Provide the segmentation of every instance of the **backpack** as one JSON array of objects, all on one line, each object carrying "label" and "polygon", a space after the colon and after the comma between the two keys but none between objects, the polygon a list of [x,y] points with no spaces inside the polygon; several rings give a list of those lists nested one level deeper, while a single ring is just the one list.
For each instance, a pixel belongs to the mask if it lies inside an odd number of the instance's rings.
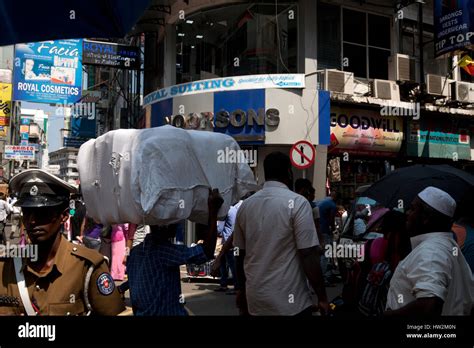
[{"label": "backpack", "polygon": [[381,316],[385,309],[390,282],[393,273],[390,268],[390,264],[384,261],[374,264],[366,278],[367,282],[362,293],[362,295],[358,305],[359,311],[366,316]]}]

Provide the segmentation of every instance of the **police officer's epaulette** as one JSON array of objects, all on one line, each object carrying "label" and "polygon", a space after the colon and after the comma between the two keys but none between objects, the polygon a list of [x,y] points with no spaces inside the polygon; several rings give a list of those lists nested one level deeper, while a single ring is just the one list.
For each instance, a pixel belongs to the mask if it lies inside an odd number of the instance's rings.
[{"label": "police officer's epaulette", "polygon": [[83,259],[84,259],[90,262],[95,266],[97,266],[101,264],[105,259],[103,255],[96,251],[80,245],[74,245],[74,246],[71,251],[71,254]]}]

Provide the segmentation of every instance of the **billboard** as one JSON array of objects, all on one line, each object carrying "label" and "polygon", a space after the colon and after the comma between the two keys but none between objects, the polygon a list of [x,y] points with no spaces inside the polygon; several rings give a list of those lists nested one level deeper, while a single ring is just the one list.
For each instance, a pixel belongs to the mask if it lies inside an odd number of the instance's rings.
[{"label": "billboard", "polygon": [[64,137],[63,140],[63,146],[66,147],[71,147],[78,148],[87,141],[90,139],[79,138],[71,137]]},{"label": "billboard", "polygon": [[5,150],[4,157],[5,159],[22,160],[34,160],[35,158],[35,148],[32,146],[23,146],[9,145],[5,145]]},{"label": "billboard", "polygon": [[467,48],[467,46],[474,45],[474,0],[434,0],[434,16],[435,38],[434,44],[435,50],[435,57],[451,52]]},{"label": "billboard", "polygon": [[75,103],[81,98],[82,86],[82,40],[59,40],[57,41],[47,41],[35,43],[19,44],[15,45],[15,53],[13,82],[13,99],[17,100],[55,104],[56,103]]},{"label": "billboard", "polygon": [[83,59],[83,64],[109,66],[122,69],[131,69],[136,70],[140,69],[140,51],[139,47],[121,45],[112,43],[84,40],[83,43],[83,51],[82,55]]}]

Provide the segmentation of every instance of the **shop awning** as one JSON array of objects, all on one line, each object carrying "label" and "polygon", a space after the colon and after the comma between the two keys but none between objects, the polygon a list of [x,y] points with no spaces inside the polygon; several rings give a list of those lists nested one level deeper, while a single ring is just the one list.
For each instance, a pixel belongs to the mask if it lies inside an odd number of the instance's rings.
[{"label": "shop awning", "polygon": [[77,1],[57,0],[35,1],[7,0],[0,2],[0,46],[22,43],[61,39],[94,38],[120,38],[125,36],[142,15],[151,0],[81,0]]}]

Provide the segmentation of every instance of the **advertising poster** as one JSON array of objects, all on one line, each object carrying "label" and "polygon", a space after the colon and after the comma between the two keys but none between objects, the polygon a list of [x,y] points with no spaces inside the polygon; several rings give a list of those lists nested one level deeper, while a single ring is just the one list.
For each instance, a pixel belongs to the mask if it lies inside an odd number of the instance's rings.
[{"label": "advertising poster", "polygon": [[0,83],[0,126],[7,126],[9,125],[12,107],[12,85],[8,83]]},{"label": "advertising poster", "polygon": [[330,120],[330,125],[331,133],[330,138],[331,144],[328,149],[328,152],[335,153],[341,153],[345,152],[350,153],[368,156],[377,156],[396,157],[400,150],[403,138],[403,121],[402,117],[388,116],[382,116],[378,111],[364,110],[345,108],[331,107]]},{"label": "advertising poster", "polygon": [[15,56],[13,86],[13,99],[17,100],[46,103],[75,103],[81,98],[82,86],[82,40],[60,40],[56,41],[48,41],[35,43],[19,44],[15,45]]},{"label": "advertising poster", "polygon": [[436,57],[458,50],[463,49],[470,45],[474,45],[474,0],[434,0],[434,23],[435,31],[434,44]]}]

